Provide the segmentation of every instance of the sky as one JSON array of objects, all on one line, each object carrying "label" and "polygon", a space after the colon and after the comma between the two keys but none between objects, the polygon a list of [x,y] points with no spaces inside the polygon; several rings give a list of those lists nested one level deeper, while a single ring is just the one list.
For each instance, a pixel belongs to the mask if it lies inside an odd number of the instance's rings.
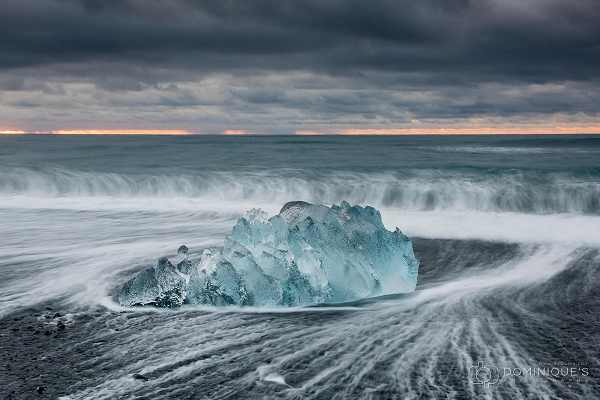
[{"label": "sky", "polygon": [[117,133],[335,134],[474,133],[600,133],[600,0],[227,0],[5,0],[0,3],[0,132]]}]

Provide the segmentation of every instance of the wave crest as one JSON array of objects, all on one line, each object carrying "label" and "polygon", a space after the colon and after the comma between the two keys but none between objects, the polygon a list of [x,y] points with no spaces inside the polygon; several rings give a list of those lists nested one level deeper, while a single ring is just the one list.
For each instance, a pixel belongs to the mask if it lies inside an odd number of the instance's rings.
[{"label": "wave crest", "polygon": [[214,201],[243,201],[282,204],[292,199],[301,199],[315,203],[328,204],[346,200],[353,204],[367,204],[375,206],[418,211],[443,210],[534,213],[538,214],[559,213],[600,214],[600,178],[598,172],[562,172],[531,170],[479,170],[464,168],[452,170],[424,169],[412,169],[355,173],[350,171],[284,169],[280,170],[208,171],[177,175],[123,174],[74,171],[58,168],[39,170],[21,167],[0,166],[0,196],[65,197],[106,197],[193,198]]}]

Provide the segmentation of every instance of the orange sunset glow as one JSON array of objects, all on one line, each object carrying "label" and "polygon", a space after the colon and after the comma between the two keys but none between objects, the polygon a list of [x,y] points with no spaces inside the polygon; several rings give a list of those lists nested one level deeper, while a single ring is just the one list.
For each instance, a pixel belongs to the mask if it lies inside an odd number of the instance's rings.
[{"label": "orange sunset glow", "polygon": [[590,127],[566,127],[544,128],[504,128],[500,127],[494,128],[422,128],[396,129],[348,129],[325,131],[296,131],[295,135],[465,135],[469,134],[476,135],[519,134],[600,134],[600,127],[596,126]]},{"label": "orange sunset glow", "polygon": [[223,135],[259,135],[263,133],[254,132],[243,130],[227,130],[222,132]]},{"label": "orange sunset glow", "polygon": [[0,131],[0,134],[44,134],[67,135],[192,135],[197,133],[181,130],[63,130],[43,132],[38,131],[34,132],[7,130]]}]

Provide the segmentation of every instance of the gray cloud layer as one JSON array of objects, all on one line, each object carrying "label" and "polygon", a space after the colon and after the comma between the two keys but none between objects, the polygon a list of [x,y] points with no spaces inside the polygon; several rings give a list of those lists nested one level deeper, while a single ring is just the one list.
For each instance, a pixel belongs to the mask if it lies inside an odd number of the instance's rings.
[{"label": "gray cloud layer", "polygon": [[593,0],[393,0],[367,1],[347,0],[217,0],[213,1],[169,0],[20,0],[0,4],[0,116],[3,126],[33,130],[103,128],[178,129],[212,132],[235,129],[282,133],[328,127],[402,128],[412,120],[431,120],[453,125],[475,117],[493,123],[551,120],[596,123],[600,107],[600,2]]}]

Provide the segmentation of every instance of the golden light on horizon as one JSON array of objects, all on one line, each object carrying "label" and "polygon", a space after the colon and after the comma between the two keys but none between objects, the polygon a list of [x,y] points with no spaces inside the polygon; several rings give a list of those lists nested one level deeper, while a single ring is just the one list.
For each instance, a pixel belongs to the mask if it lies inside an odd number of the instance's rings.
[{"label": "golden light on horizon", "polygon": [[551,128],[531,128],[527,127],[511,128],[494,128],[490,127],[484,128],[417,128],[395,129],[350,129],[323,131],[296,131],[295,135],[479,135],[508,134],[600,134],[600,127],[596,126],[588,127],[557,127]]},{"label": "golden light on horizon", "polygon": [[227,130],[220,133],[223,135],[262,135],[262,133],[246,131],[247,130]]},{"label": "golden light on horizon", "polygon": [[68,130],[46,131],[37,131],[33,132],[21,131],[8,131],[10,130],[0,131],[0,134],[33,134],[68,135],[193,135],[198,133],[181,130],[128,130]]},{"label": "golden light on horizon", "polygon": [[196,133],[182,130],[60,130],[50,132],[51,134],[68,135],[191,135]]}]

